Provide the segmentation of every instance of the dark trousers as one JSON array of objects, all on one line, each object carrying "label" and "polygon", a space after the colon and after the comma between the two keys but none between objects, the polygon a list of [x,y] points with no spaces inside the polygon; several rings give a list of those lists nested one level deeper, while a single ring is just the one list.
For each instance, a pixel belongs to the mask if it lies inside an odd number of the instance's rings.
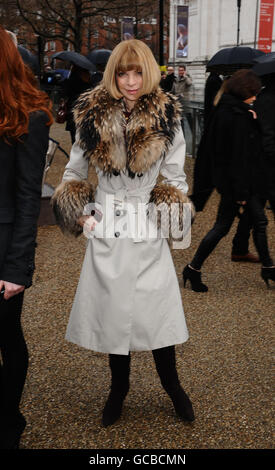
[{"label": "dark trousers", "polygon": [[19,407],[28,368],[28,352],[21,325],[21,314],[24,294],[23,292],[16,295],[8,300],[4,300],[2,295],[0,298],[0,348],[2,361],[0,367],[0,410],[1,420],[15,421],[19,413]]},{"label": "dark trousers", "polygon": [[232,254],[239,255],[246,255],[249,251],[249,242],[250,234],[252,226],[252,221],[248,210],[245,209],[242,215],[240,215],[240,219],[238,224],[236,233],[233,239],[232,246]]},{"label": "dark trousers", "polygon": [[[249,249],[249,243],[250,233],[253,225],[251,217],[249,211],[245,210],[241,216],[238,224],[236,233],[233,239],[232,248],[232,254],[239,255],[244,255],[248,253]],[[275,216],[275,200],[270,200],[269,203],[271,209]],[[263,208],[267,201],[263,198],[261,198]]]},{"label": "dark trousers", "polygon": [[[203,263],[217,245],[222,238],[227,235],[232,225],[234,220],[238,213],[239,207],[231,198],[222,195],[218,210],[217,218],[213,228],[209,231],[200,244],[190,265],[195,269],[200,270]],[[264,210],[264,202],[258,197],[253,195],[247,203],[246,209],[248,217],[250,217],[252,224],[254,242],[263,266],[272,266],[273,262],[269,254],[266,231],[266,227],[268,222]]]}]

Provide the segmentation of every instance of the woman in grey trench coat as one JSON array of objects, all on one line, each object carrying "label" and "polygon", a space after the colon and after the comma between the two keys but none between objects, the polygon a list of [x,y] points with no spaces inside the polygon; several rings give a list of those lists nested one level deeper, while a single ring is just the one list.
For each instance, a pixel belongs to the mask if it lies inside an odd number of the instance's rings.
[{"label": "woman in grey trench coat", "polygon": [[[163,222],[171,219],[170,234],[178,218],[182,234],[190,221],[191,205],[186,195],[188,188],[184,172],[185,143],[180,124],[181,109],[176,97],[159,89],[160,73],[159,68],[149,48],[140,40],[127,40],[117,45],[109,59],[102,82],[98,87],[81,95],[75,107],[74,112],[77,134],[61,184],[57,187],[53,199],[53,204],[58,221],[63,231],[79,235],[83,231],[89,240],[80,278],[67,329],[66,339],[83,347],[108,354],[112,380],[110,393],[104,409],[102,421],[104,426],[112,425],[120,416],[124,399],[129,389],[130,351],[152,350],[157,369],[162,385],[172,400],[176,412],[183,420],[194,421],[194,415],[191,402],[181,386],[177,375],[174,345],[182,343],[188,339],[188,335],[178,282],[168,244],[164,233]],[[97,172],[98,184],[96,189],[87,181],[89,164],[93,165]],[[161,219],[155,210],[161,207]],[[157,181],[159,174],[164,178],[162,182]]]}]

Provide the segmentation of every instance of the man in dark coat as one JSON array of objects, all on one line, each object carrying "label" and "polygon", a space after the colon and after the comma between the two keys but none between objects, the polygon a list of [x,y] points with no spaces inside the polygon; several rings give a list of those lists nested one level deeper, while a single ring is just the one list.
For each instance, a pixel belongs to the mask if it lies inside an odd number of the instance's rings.
[{"label": "man in dark coat", "polygon": [[165,91],[167,92],[171,92],[172,90],[173,85],[176,80],[176,77],[174,73],[174,67],[172,66],[168,66],[167,69],[167,73],[166,77],[162,79],[160,83],[160,87]]}]

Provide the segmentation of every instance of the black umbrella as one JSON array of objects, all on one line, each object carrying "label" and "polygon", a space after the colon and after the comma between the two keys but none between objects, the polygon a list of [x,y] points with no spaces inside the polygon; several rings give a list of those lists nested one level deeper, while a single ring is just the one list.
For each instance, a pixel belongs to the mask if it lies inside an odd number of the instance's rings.
[{"label": "black umbrella", "polygon": [[18,50],[25,64],[29,66],[31,68],[34,73],[39,73],[39,65],[38,58],[27,49],[24,47],[20,45],[18,45]]},{"label": "black umbrella", "polygon": [[85,69],[96,72],[96,68],[94,64],[84,56],[81,54],[74,51],[62,51],[56,53],[51,56],[51,59],[56,59],[70,62],[79,67]]},{"label": "black umbrella", "polygon": [[267,54],[256,59],[255,60],[255,64],[252,69],[256,74],[260,76],[267,75],[274,73],[275,73],[275,52]]},{"label": "black umbrella", "polygon": [[207,65],[207,72],[215,72],[219,74],[226,75],[230,75],[240,68],[251,68],[256,58],[266,53],[259,50],[253,48],[240,46],[222,49],[215,54],[209,61]]},{"label": "black umbrella", "polygon": [[102,64],[106,65],[107,62],[112,52],[111,50],[103,49],[98,49],[90,52],[87,56],[90,61],[96,65],[98,64]]}]

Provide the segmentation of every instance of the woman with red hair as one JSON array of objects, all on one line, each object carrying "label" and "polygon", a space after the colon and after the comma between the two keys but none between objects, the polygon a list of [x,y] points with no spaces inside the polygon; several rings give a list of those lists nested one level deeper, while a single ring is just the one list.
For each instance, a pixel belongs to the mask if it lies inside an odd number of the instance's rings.
[{"label": "woman with red hair", "polygon": [[36,88],[31,71],[24,64],[14,42],[8,33],[0,26],[0,169],[0,288],[0,350],[1,354],[0,371],[0,449],[17,448],[26,422],[19,409],[20,402],[28,366],[28,353],[20,322],[24,292],[31,284],[34,266],[35,243],[40,204],[42,179],[48,143],[49,126],[52,122],[49,97]]}]

